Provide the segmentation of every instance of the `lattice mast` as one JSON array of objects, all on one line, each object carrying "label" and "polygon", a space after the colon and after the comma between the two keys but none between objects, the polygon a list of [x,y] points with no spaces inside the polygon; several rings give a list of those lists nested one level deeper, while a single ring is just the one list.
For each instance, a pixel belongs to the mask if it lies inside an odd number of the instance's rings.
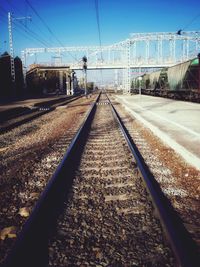
[{"label": "lattice mast", "polygon": [[13,84],[15,81],[15,71],[14,56],[13,39],[13,31],[12,27],[13,21],[14,19],[17,20],[27,20],[27,19],[31,20],[31,17],[29,16],[24,17],[14,18],[13,17],[11,12],[8,12],[8,24],[9,40],[10,53],[11,69],[11,77]]},{"label": "lattice mast", "polygon": [[130,92],[131,84],[131,79],[130,68],[131,70],[130,63],[130,55],[131,41],[129,40],[128,39],[125,47],[126,51],[125,49],[126,53],[126,60],[125,75],[126,79],[125,77],[125,92],[128,93]]},{"label": "lattice mast", "polygon": [[8,26],[9,38],[10,54],[11,71],[11,77],[13,84],[15,81],[15,72],[14,57],[13,41],[12,26],[12,15],[9,11],[8,13]]}]

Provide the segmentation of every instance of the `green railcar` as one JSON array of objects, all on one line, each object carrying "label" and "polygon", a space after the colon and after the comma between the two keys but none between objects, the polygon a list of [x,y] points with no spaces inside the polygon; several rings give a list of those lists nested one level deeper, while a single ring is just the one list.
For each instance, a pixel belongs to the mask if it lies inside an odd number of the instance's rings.
[{"label": "green railcar", "polygon": [[142,93],[145,94],[156,95],[173,98],[180,99],[188,99],[200,102],[200,92],[199,83],[200,85],[199,76],[199,58],[195,58],[182,63],[181,63],[171,67],[165,68],[155,72],[145,74],[141,76],[142,80],[139,83],[139,76],[134,79],[134,88],[137,93],[140,85],[142,88]]}]

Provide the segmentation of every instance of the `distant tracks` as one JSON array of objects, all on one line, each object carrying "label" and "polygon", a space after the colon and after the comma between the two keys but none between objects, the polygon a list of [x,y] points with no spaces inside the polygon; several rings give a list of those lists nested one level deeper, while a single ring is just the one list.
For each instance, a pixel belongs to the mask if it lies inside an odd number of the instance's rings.
[{"label": "distant tracks", "polygon": [[54,110],[55,110],[55,108],[59,106],[68,104],[80,98],[80,96],[76,97],[70,97],[69,99],[65,99],[61,101],[48,102],[40,104],[37,104],[33,110],[31,111],[29,110],[23,113],[20,113],[19,116],[14,117],[13,115],[9,120],[8,120],[1,123],[0,132],[0,134],[4,133],[13,129],[16,127],[17,127],[33,120],[37,118]]}]

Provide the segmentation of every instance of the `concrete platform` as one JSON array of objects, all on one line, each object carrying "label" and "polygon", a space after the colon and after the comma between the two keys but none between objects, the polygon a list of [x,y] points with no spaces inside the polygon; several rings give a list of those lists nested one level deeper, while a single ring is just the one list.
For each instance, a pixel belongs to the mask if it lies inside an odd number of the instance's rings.
[{"label": "concrete platform", "polygon": [[166,144],[175,150],[179,154],[181,155],[183,159],[196,168],[200,171],[200,104],[173,100],[164,98],[147,96],[143,95],[121,95],[116,97],[116,99],[125,106],[125,107],[134,117],[140,121],[146,126]]}]

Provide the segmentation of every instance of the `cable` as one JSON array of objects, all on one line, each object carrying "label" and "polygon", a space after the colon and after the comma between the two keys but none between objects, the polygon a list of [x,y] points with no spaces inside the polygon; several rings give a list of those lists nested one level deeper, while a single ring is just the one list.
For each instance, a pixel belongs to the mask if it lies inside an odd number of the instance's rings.
[{"label": "cable", "polygon": [[[14,25],[25,32],[28,35],[28,34],[32,36],[33,37],[31,38],[36,40],[45,47],[49,46],[48,42],[47,42],[36,33],[31,30],[23,24],[20,22],[16,20],[14,20],[13,22],[13,26]],[[7,20],[7,16],[8,11],[4,8],[1,6],[0,5],[0,10],[3,14],[3,12],[7,14],[5,15],[2,16]],[[6,22],[4,21],[7,25],[7,21]],[[28,37],[26,38],[29,38],[30,41],[30,38]],[[16,30],[15,27],[14,30]],[[21,24],[18,24],[19,23]]]},{"label": "cable", "polygon": [[16,10],[22,15],[21,11],[19,10],[17,6],[13,4],[10,0],[6,0],[6,2],[11,6],[9,7],[14,7],[15,11]]},{"label": "cable", "polygon": [[187,26],[183,27],[183,31],[184,30],[190,26],[199,16],[200,18],[200,13],[198,14],[187,24],[185,25]]},{"label": "cable", "polygon": [[199,16],[200,18],[200,13],[198,14],[189,21],[183,28],[178,30],[177,33],[179,35],[183,34],[182,33],[182,31],[183,31],[189,27]]},{"label": "cable", "polygon": [[[50,33],[63,48],[64,46],[64,44],[60,41],[47,24],[37,11],[30,2],[31,1],[26,0],[25,1],[27,4],[33,11]],[[52,47],[52,43],[48,44],[48,42],[47,42],[37,34],[21,23],[21,25],[26,29],[23,29],[27,32],[28,31],[32,36],[36,36],[34,38],[41,43],[46,47]],[[6,0],[9,4],[11,6],[15,8],[21,15],[22,13],[17,7],[12,4],[10,0]],[[67,52],[70,56],[78,62],[77,58],[73,56],[70,52]],[[35,24],[37,27],[38,29],[38,26],[39,25]],[[5,10],[4,8],[4,12],[8,12]],[[41,30],[39,27],[39,31],[41,32]],[[13,24],[17,25],[16,23]],[[42,34],[44,35],[43,32]]]},{"label": "cable", "polygon": [[[95,4],[96,18],[97,22],[98,34],[99,39],[100,49],[101,63],[103,63],[102,47],[101,35],[100,24],[99,13],[99,9],[98,0],[95,0]],[[101,77],[101,81],[103,85],[103,76],[102,69],[100,69]]]},{"label": "cable", "polygon": [[[13,31],[19,32],[21,36],[22,35],[26,38],[32,41],[34,40],[41,44],[43,45],[41,46],[47,47],[47,44],[39,38],[41,37],[36,35],[38,34],[36,34],[30,30],[24,29],[25,26],[22,24],[23,27],[20,26],[22,25],[18,25],[14,20],[13,23],[15,26],[14,28],[13,26]],[[7,25],[7,18],[8,17],[4,16],[0,18],[1,21],[6,25]]]},{"label": "cable", "polygon": [[[18,13],[22,15],[23,17],[24,15],[22,11],[21,13],[21,10],[15,5],[10,1],[12,0],[6,0],[9,4],[10,6],[14,8],[14,9],[18,11]],[[42,31],[41,30],[41,29],[35,22],[31,20],[32,24],[37,27],[38,30],[42,35],[43,36],[47,34]],[[50,46],[52,46],[52,43],[50,43]],[[39,36],[38,33],[37,35]],[[46,40],[45,42],[47,43]],[[46,37],[47,39],[47,36]]]},{"label": "cable", "polygon": [[98,0],[95,0],[95,4],[96,16],[98,31],[99,40],[101,55],[101,60],[103,63],[102,48],[101,33],[100,28],[99,12],[99,9]]},{"label": "cable", "polygon": [[[31,34],[35,39],[41,43],[46,47],[47,46],[49,46],[49,43],[48,43],[36,33],[27,27],[21,22],[19,20],[19,22],[15,20],[14,19],[13,24],[18,27],[19,27],[24,30],[27,34]],[[21,24],[20,25],[18,24],[17,23],[17,22]]]},{"label": "cable", "polygon": [[18,30],[18,28],[14,28],[14,31],[18,32],[21,36],[22,34],[23,36],[31,41],[34,40],[39,41],[37,42],[41,44],[45,47],[47,46],[43,44],[40,40],[35,37],[31,37],[30,35],[26,36],[24,33],[24,31],[22,32],[23,31],[19,28]]},{"label": "cable", "polygon": [[[20,29],[22,28],[13,27],[15,28],[13,30],[19,34],[25,37],[25,38],[30,40],[31,41],[35,40],[36,39],[36,42],[37,40],[40,44],[41,43],[39,39],[38,41],[36,38],[30,36],[31,35],[25,35],[24,32],[25,31]],[[6,26],[7,24],[7,20],[5,20],[2,18],[0,18],[0,22],[1,20]],[[27,33],[25,32],[27,34],[29,33]]]},{"label": "cable", "polygon": [[[57,41],[62,47],[66,47],[64,45],[57,37],[47,24],[44,20],[39,14],[37,11],[32,5],[29,0],[25,0],[26,2],[30,7],[36,15],[41,21],[48,30],[49,32]],[[78,62],[78,59],[75,57],[69,52],[67,53],[72,57]]]},{"label": "cable", "polygon": [[36,10],[28,0],[25,0],[26,2],[30,7],[36,15],[41,21],[48,30],[49,31],[51,35],[55,37],[59,44],[61,44],[61,46],[64,46],[57,37],[52,31],[44,20],[39,14]]}]

